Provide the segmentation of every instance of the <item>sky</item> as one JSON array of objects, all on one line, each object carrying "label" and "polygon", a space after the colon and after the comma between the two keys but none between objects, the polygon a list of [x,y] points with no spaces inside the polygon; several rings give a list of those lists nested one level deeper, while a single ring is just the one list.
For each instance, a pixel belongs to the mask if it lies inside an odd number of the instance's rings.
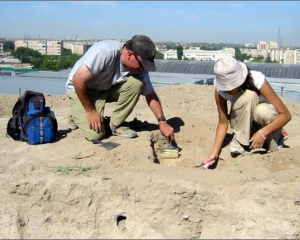
[{"label": "sky", "polygon": [[0,1],[0,38],[41,38],[66,40],[75,39],[130,39],[133,35],[140,34],[147,35],[155,42],[167,41],[178,42],[202,42],[242,44],[251,43],[256,45],[258,41],[271,41],[278,42],[284,47],[300,47],[300,1]]}]

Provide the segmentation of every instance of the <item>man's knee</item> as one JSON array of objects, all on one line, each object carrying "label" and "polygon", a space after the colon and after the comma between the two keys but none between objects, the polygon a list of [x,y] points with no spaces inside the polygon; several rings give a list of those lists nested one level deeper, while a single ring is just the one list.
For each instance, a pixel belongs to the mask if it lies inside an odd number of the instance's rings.
[{"label": "man's knee", "polygon": [[100,140],[104,137],[106,133],[105,131],[100,131],[102,132],[98,133],[91,129],[92,130],[83,130],[83,133],[86,139],[90,140],[88,141],[95,140]]},{"label": "man's knee", "polygon": [[143,81],[136,76],[132,76],[128,78],[128,82],[130,86],[131,91],[139,94],[139,92],[140,94],[142,90],[144,86],[144,85]]}]

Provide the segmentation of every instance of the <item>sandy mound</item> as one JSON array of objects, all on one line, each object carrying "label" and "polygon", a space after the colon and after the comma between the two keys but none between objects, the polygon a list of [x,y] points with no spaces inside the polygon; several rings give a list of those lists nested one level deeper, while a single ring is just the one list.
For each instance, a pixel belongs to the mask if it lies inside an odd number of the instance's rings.
[{"label": "sandy mound", "polygon": [[[142,96],[134,111],[127,120],[136,127],[139,137],[134,139],[108,138],[103,141],[119,144],[115,149],[107,150],[101,146],[89,143],[83,138],[78,130],[70,132],[67,128],[68,102],[66,97],[45,95],[47,103],[55,112],[59,126],[59,135],[57,143],[31,146],[26,143],[14,141],[6,136],[6,125],[18,95],[0,95],[0,125],[0,172],[1,186],[0,193],[1,203],[0,234],[1,238],[82,238],[157,238],[189,239],[226,238],[299,238],[300,182],[299,178],[300,164],[298,154],[300,150],[299,141],[300,131],[299,122],[300,106],[293,102],[283,99],[294,117],[285,128],[289,134],[289,138],[285,143],[286,147],[277,152],[267,154],[249,153],[234,159],[230,157],[228,146],[224,147],[217,166],[213,171],[195,168],[211,150],[217,122],[217,115],[212,86],[188,85],[176,85],[157,88],[167,118],[176,131],[176,141],[181,150],[179,159],[160,159],[157,150],[164,142],[158,129],[156,120]],[[113,104],[109,104],[104,115],[110,116]]]}]

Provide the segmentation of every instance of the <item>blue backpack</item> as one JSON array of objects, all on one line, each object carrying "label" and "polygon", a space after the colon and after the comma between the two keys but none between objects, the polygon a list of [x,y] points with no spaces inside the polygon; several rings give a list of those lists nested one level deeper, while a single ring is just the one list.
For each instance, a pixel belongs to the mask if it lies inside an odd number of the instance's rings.
[{"label": "blue backpack", "polygon": [[56,138],[58,128],[57,123],[54,112],[50,108],[46,106],[46,102],[43,93],[28,90],[18,99],[13,108],[12,113],[13,116],[9,119],[7,126],[7,135],[11,137],[15,140],[19,140],[24,141],[31,145],[47,143],[53,142]]}]

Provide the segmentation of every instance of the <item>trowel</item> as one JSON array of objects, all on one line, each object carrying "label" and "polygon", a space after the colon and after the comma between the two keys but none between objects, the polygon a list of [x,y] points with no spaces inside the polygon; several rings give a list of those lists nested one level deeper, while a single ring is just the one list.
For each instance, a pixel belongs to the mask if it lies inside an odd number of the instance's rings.
[{"label": "trowel", "polygon": [[173,141],[175,140],[171,139],[169,144],[165,147],[162,147],[160,150],[160,158],[163,159],[169,159],[178,158],[179,156],[179,148],[175,147]]}]

